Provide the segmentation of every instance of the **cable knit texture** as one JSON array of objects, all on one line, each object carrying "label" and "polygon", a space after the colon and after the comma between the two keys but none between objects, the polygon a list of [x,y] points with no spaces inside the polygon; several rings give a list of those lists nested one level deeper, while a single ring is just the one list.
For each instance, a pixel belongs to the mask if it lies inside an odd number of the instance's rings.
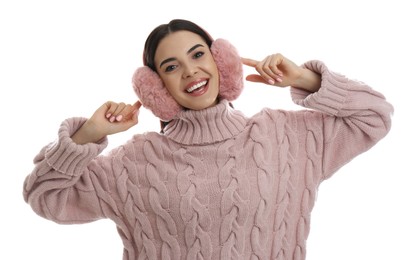
[{"label": "cable knit texture", "polygon": [[257,259],[300,260],[306,258],[306,241],[310,228],[310,214],[314,204],[319,184],[360,153],[365,152],[387,134],[390,128],[393,109],[382,95],[361,82],[350,80],[343,76],[328,70],[324,64],[318,61],[310,61],[303,66],[322,74],[322,86],[318,92],[312,93],[292,88],[293,101],[307,109],[295,111],[265,109],[249,119],[239,111],[232,109],[228,101],[224,99],[214,107],[199,111],[181,111],[166,128],[164,135],[152,132],[134,136],[130,141],[104,155],[100,155],[108,143],[105,139],[97,144],[75,145],[70,137],[87,119],[73,118],[65,120],[61,126],[57,140],[44,147],[34,160],[35,168],[24,182],[24,197],[36,213],[55,222],[68,224],[85,223],[105,218],[113,219],[124,245],[123,259]]}]

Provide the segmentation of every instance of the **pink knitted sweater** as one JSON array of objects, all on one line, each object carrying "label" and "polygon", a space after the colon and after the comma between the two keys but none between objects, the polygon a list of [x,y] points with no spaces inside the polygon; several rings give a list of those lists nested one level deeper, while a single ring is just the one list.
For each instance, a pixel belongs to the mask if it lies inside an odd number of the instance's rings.
[{"label": "pink knitted sweater", "polygon": [[303,66],[322,74],[322,88],[313,94],[292,87],[293,101],[307,108],[300,111],[289,111],[265,109],[250,119],[230,107],[228,101],[222,100],[217,106],[200,111],[184,111],[166,127],[164,135],[152,132],[134,136],[130,141],[105,155],[99,155],[107,145],[107,139],[97,144],[76,145],[70,137],[86,120],[82,118],[67,119],[62,124],[56,141],[44,147],[34,160],[35,168],[24,182],[24,197],[36,213],[55,222],[68,224],[89,222],[104,218],[114,220],[124,245],[124,259],[306,259],[306,241],[310,227],[310,214],[314,204],[318,185],[343,165],[362,152],[366,151],[387,134],[390,128],[392,108],[382,95],[361,82],[354,81],[328,70],[324,64],[318,61],[310,61]]}]

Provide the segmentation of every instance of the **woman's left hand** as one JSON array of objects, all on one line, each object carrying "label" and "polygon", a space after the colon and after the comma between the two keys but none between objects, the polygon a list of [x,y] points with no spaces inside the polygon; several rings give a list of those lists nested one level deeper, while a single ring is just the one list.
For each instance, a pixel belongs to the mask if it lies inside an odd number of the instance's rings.
[{"label": "woman's left hand", "polygon": [[285,87],[289,86],[301,88],[313,92],[319,89],[321,81],[320,75],[309,70],[299,66],[281,54],[277,53],[268,56],[261,61],[245,58],[241,58],[243,64],[255,68],[259,74],[251,74],[246,77],[246,80],[253,82],[257,82],[281,87]]},{"label": "woman's left hand", "polygon": [[293,62],[285,57],[281,54],[277,53],[268,56],[261,61],[246,58],[242,58],[242,63],[248,66],[254,67],[259,74],[254,74],[248,75],[246,79],[253,82],[258,82],[283,87],[290,86],[296,79],[300,77],[301,73],[301,68]]}]

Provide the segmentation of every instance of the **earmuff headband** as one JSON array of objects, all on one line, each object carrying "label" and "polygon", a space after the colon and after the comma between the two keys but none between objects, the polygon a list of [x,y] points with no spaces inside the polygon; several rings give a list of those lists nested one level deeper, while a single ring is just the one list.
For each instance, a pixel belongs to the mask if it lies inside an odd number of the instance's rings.
[{"label": "earmuff headband", "polygon": [[[144,107],[151,110],[153,114],[163,121],[169,121],[175,117],[183,108],[174,99],[167,90],[158,74],[148,67],[144,66],[137,69],[134,74],[132,80],[134,90]],[[241,93],[243,89],[243,71],[241,59],[235,47],[227,41],[223,39],[217,39],[212,44],[210,49],[218,69],[219,73],[219,98],[231,101],[235,100]]]}]

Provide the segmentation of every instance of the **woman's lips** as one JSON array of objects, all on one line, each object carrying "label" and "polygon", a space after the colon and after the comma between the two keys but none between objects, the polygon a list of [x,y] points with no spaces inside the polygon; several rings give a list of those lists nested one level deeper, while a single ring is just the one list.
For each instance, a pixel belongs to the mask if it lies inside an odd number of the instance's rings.
[{"label": "woman's lips", "polygon": [[187,94],[188,94],[192,96],[199,96],[203,95],[207,91],[209,87],[208,80],[205,79],[198,82],[197,83],[193,82],[190,87],[189,87],[185,90]]}]

